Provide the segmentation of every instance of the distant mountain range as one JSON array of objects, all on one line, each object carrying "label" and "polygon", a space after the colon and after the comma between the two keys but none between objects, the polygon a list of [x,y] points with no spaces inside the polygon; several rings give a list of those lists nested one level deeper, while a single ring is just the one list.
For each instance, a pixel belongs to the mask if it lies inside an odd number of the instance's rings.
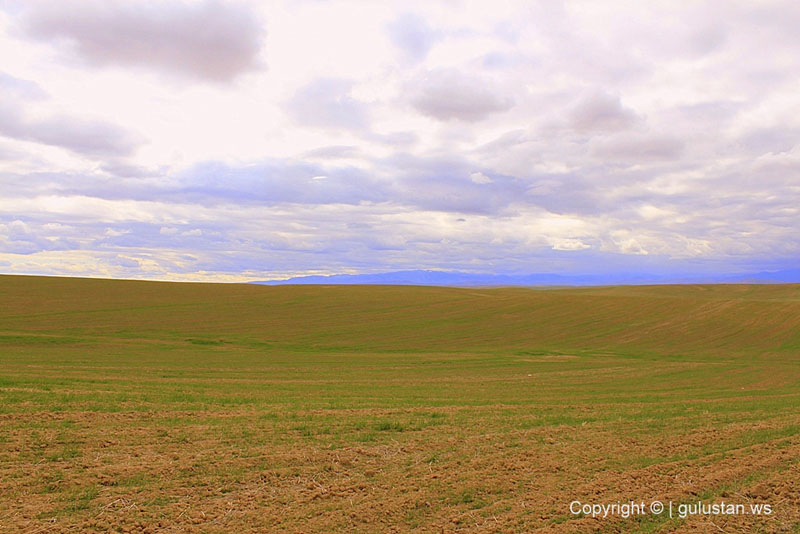
[{"label": "distant mountain range", "polygon": [[521,275],[478,274],[453,271],[409,270],[370,274],[342,274],[326,276],[305,276],[279,280],[255,281],[250,283],[270,285],[297,284],[373,284],[447,286],[464,287],[487,286],[572,286],[686,283],[782,283],[800,282],[800,269],[739,274],[646,274],[638,273],[575,275],[563,275],[548,273]]}]

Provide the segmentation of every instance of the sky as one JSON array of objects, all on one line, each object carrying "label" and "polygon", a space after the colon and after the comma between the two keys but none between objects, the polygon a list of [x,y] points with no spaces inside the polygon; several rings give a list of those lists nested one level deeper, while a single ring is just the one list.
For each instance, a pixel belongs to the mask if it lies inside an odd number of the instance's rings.
[{"label": "sky", "polygon": [[800,251],[800,3],[789,1],[421,1],[290,1],[0,0],[0,273],[204,281],[238,281],[420,269],[502,274],[551,273],[733,273],[797,268]]}]

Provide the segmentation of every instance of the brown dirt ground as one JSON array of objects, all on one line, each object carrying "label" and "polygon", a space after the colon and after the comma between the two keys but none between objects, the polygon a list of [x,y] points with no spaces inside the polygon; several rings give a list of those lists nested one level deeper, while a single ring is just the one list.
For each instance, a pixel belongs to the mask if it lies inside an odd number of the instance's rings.
[{"label": "brown dirt ground", "polygon": [[[670,532],[797,532],[800,516],[800,436],[779,437],[741,448],[671,461],[665,459],[737,436],[744,430],[769,430],[773,425],[762,423],[701,429],[682,435],[639,437],[591,424],[482,434],[447,425],[412,433],[400,433],[386,442],[336,448],[296,440],[272,441],[242,449],[240,441],[214,433],[196,413],[197,424],[178,429],[159,424],[159,415],[136,413],[38,413],[3,416],[4,422],[24,423],[20,418],[57,422],[66,418],[86,430],[80,455],[60,459],[56,431],[52,428],[34,452],[27,430],[14,431],[3,445],[8,460],[0,464],[3,504],[0,508],[0,531],[32,534],[79,532],[212,532],[357,532],[506,533],[529,532],[566,533],[660,531],[632,520],[575,518],[568,513],[569,502],[609,503],[643,499],[682,502],[770,503],[774,508],[772,516],[693,516],[682,522],[664,523]],[[77,501],[85,488],[95,488],[83,507],[65,502],[63,488],[74,488]],[[620,462],[631,454],[663,459],[641,467]],[[246,412],[235,415],[260,432],[256,416]],[[385,415],[379,409],[359,415]]]}]

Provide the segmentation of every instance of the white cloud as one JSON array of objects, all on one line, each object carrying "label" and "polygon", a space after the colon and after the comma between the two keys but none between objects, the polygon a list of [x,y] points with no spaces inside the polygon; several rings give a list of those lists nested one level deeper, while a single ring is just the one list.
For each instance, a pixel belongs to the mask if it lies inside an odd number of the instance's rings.
[{"label": "white cloud", "polygon": [[401,15],[388,26],[388,33],[390,38],[395,45],[400,48],[407,57],[413,61],[419,61],[424,59],[435,42],[439,37],[439,33],[432,29],[426,20],[422,17],[410,13],[406,13]]},{"label": "white cloud", "polygon": [[454,119],[467,122],[481,121],[494,113],[506,111],[515,105],[513,99],[504,95],[487,79],[455,70],[454,69],[432,71],[411,82],[411,104],[422,114],[444,121]]},{"label": "white cloud", "polygon": [[13,109],[5,108],[0,103],[0,134],[11,138],[64,148],[78,154],[95,158],[100,157],[130,156],[142,142],[141,138],[127,131],[115,124],[100,120],[87,119],[73,116],[56,116],[39,119],[33,119],[23,116]]},{"label": "white cloud", "polygon": [[243,73],[258,67],[263,30],[254,13],[242,5],[209,0],[191,3],[119,0],[87,1],[62,0],[55,4],[48,2],[32,2],[24,15],[23,26],[25,34],[34,39],[52,42],[55,46],[65,49],[90,65],[154,69],[162,73],[218,82],[228,82]]},{"label": "white cloud", "polygon": [[366,105],[358,101],[351,96],[352,83],[347,80],[320,78],[299,89],[288,102],[287,109],[300,126],[318,126],[328,128],[354,129],[359,130],[366,128],[368,120]]},{"label": "white cloud", "polygon": [[799,260],[800,98],[797,93],[797,7],[789,2],[678,4],[596,2],[404,3],[167,0],[70,2],[6,4],[0,14],[0,137],[0,259],[6,271],[188,279],[266,278],[304,273],[425,268],[518,271],[588,271],[605,266],[644,268],[691,260],[693,265],[782,267]]},{"label": "white cloud", "polygon": [[638,119],[634,111],[622,106],[620,98],[599,92],[584,97],[570,110],[568,118],[570,127],[580,132],[615,131],[622,130],[632,127]]},{"label": "white cloud", "polygon": [[480,184],[488,184],[493,183],[493,179],[486,175],[481,172],[474,172],[470,174],[470,179],[473,183]]},{"label": "white cloud", "polygon": [[571,250],[581,250],[591,248],[590,245],[585,243],[578,239],[558,239],[551,245],[554,250],[570,251]]}]

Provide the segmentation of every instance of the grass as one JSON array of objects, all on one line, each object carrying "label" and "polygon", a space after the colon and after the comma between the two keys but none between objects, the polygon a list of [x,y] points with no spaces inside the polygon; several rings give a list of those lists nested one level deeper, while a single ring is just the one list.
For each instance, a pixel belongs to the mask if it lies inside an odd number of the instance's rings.
[{"label": "grass", "polygon": [[[56,521],[62,530],[181,529],[195,526],[205,532],[258,531],[269,517],[275,530],[383,532],[391,525],[408,530],[518,532],[558,526],[566,532],[590,531],[599,525],[567,511],[572,499],[626,500],[670,497],[675,503],[703,493],[715,499],[721,488],[743,495],[768,493],[761,500],[792,498],[800,441],[800,285],[652,286],[543,290],[362,286],[248,286],[0,276],[0,524],[11,530],[35,530]],[[600,529],[664,533],[702,523],[703,517],[677,521],[649,518],[599,522]],[[741,518],[725,527],[735,532],[791,530],[800,519],[790,506],[767,518]]]}]

